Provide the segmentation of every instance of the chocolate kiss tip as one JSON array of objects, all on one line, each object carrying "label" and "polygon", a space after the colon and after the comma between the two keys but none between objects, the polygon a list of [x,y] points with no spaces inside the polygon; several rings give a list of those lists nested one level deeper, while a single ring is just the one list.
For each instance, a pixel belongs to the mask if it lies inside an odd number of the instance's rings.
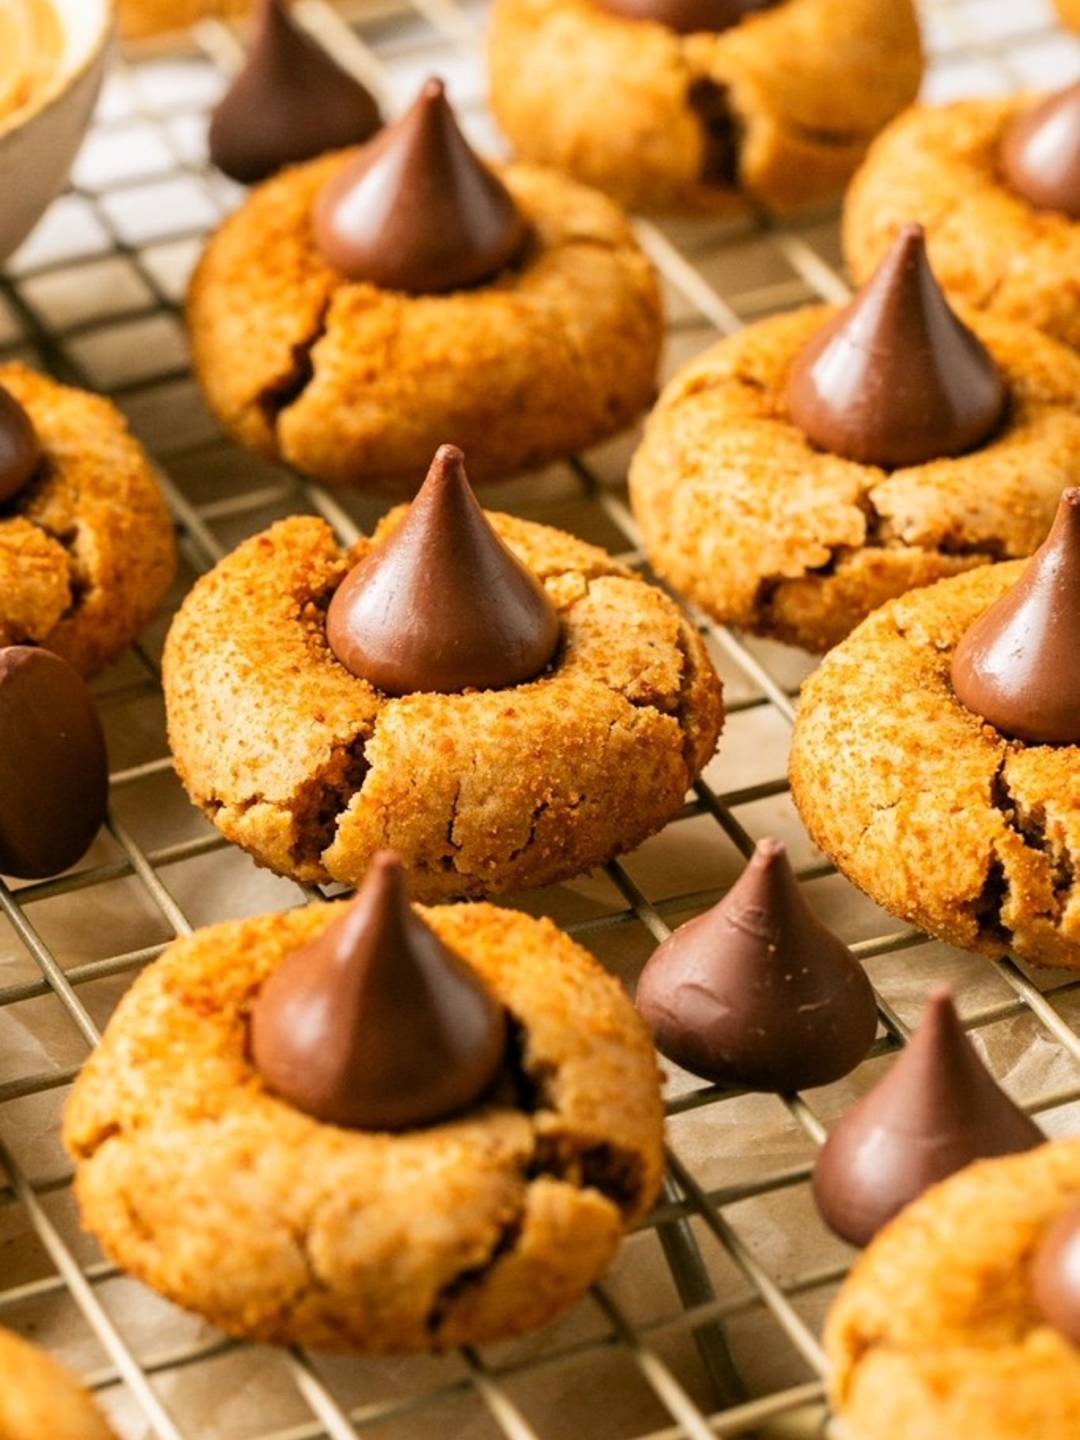
[{"label": "chocolate kiss tip", "polygon": [[825,324],[796,358],[788,385],[789,416],[815,446],[832,454],[868,465],[894,469],[966,453],[986,441],[999,425],[1007,404],[1007,391],[987,350],[951,309],[930,267],[922,226],[908,224],[900,232],[872,278],[847,307]]},{"label": "chocolate kiss tip", "polygon": [[325,259],[348,278],[407,293],[441,293],[474,286],[491,279],[520,256],[528,237],[528,228],[509,191],[473,151],[460,130],[441,81],[427,80],[410,110],[334,174],[315,201],[313,216],[315,242]]},{"label": "chocolate kiss tip", "polygon": [[0,504],[4,504],[20,493],[32,479],[40,464],[41,458],[40,443],[33,422],[25,409],[8,390],[0,386]]},{"label": "chocolate kiss tip", "polygon": [[208,141],[211,160],[226,174],[245,185],[260,181],[287,165],[302,162],[332,150],[365,142],[381,127],[378,104],[360,82],[343,70],[290,16],[283,0],[263,0],[257,21],[256,35],[245,61],[211,119]]},{"label": "chocolate kiss tip", "polygon": [[816,1164],[813,1180],[814,1197],[823,1219],[835,1233],[855,1246],[865,1246],[886,1223],[931,1186],[977,1160],[1024,1151],[1042,1143],[1045,1137],[1031,1119],[1003,1092],[982,1063],[965,1034],[947,989],[932,991],[922,1023],[881,1082],[839,1120],[830,1132]]},{"label": "chocolate kiss tip", "polygon": [[737,24],[749,15],[773,7],[779,0],[602,0],[606,9],[627,19],[639,21],[652,21],[663,25],[679,34],[721,32]]},{"label": "chocolate kiss tip", "polygon": [[1035,1252],[1032,1267],[1032,1286],[1036,1304],[1046,1322],[1075,1344],[1080,1346],[1080,1203],[1077,1203],[1060,1216],[1044,1233]]},{"label": "chocolate kiss tip", "polygon": [[1065,89],[1049,96],[1033,109],[1017,117],[1006,131],[1000,151],[1001,171],[1007,186],[1037,209],[1061,212],[1073,220],[1080,219],[1080,85],[1079,81]]},{"label": "chocolate kiss tip", "polygon": [[332,599],[327,616],[327,638],[334,655],[351,672],[387,694],[501,689],[535,679],[553,659],[560,639],[560,620],[543,586],[499,538],[474,496],[465,472],[463,454],[456,446],[440,446],[424,484],[400,525],[348,573]]},{"label": "chocolate kiss tip", "polygon": [[785,1093],[829,1083],[849,1072],[864,1057],[873,1040],[877,1023],[875,997],[864,971],[844,944],[820,923],[803,899],[781,840],[761,840],[743,873],[720,903],[670,936],[651,957],[641,976],[635,1000],[662,1053],[687,1070],[713,1082],[743,1088]]},{"label": "chocolate kiss tip", "polygon": [[1027,564],[1018,581],[973,623],[958,642],[951,664],[952,687],[961,704],[1006,736],[1034,744],[1080,744],[1080,488],[1063,491],[1053,526],[1045,542]]},{"label": "chocolate kiss tip", "polygon": [[402,863],[394,854],[382,852],[374,857],[357,898],[314,940],[289,954],[266,982],[253,1007],[251,1033],[253,1061],[269,1089],[296,1108],[325,1123],[369,1130],[404,1130],[450,1118],[472,1107],[490,1087],[504,1064],[508,1029],[502,1008],[477,975],[445,945],[408,904]]}]

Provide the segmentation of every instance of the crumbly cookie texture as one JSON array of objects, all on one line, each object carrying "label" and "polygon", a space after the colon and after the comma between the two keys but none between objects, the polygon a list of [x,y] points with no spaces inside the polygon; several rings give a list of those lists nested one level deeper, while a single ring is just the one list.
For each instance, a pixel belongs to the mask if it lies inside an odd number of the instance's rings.
[{"label": "crumbly cookie texture", "polygon": [[721,688],[699,637],[671,600],[593,547],[548,527],[488,513],[497,531],[519,558],[542,579],[561,617],[564,643],[552,667],[535,681],[504,690],[387,698],[340,666],[327,645],[324,612],[346,571],[401,521],[400,508],[346,555],[324,521],[306,516],[288,519],[246,542],[195,585],[170,629],[163,662],[170,744],[187,792],[227,837],[272,869],[304,881],[357,884],[376,850],[392,847],[403,858],[416,899],[475,898],[566,879],[637,845],[677,813],[688,787],[714,752],[722,720]]},{"label": "crumbly cookie texture", "polygon": [[1080,482],[1080,361],[1073,351],[1028,328],[979,313],[963,316],[989,348],[1010,388],[1009,417],[993,438],[972,454],[888,472],[816,450],[790,419],[786,396],[791,367],[805,343],[835,311],[816,307],[762,321],[711,347],[674,377],[651,416],[629,475],[634,512],[654,569],[715,618],[819,652],[836,643],[879,604],[913,587],[998,559],[1029,555],[1046,536],[1063,487]]},{"label": "crumbly cookie texture", "polygon": [[310,940],[334,919],[340,907],[323,906],[212,927],[177,943],[134,984],[75,1086],[65,1117],[65,1141],[77,1165],[76,1189],[84,1222],[125,1270],[231,1333],[278,1342],[377,1352],[424,1350],[498,1339],[544,1323],[580,1298],[612,1257],[624,1230],[645,1216],[662,1176],[662,1113],[656,1059],[644,1027],[619,985],[552,923],[483,904],[421,911],[441,939],[481,974],[510,1013],[514,1038],[508,1071],[487,1103],[451,1121],[399,1134],[361,1132],[323,1124],[269,1094],[249,1059],[247,1016],[262,983],[289,951]]},{"label": "crumbly cookie texture", "polygon": [[115,1440],[113,1433],[82,1386],[42,1350],[8,1331],[0,1329],[0,1436],[5,1440]]},{"label": "crumbly cookie texture", "polygon": [[926,229],[929,256],[938,279],[949,292],[967,304],[1005,318],[1024,321],[1080,349],[1080,224],[1059,213],[1037,210],[1002,184],[997,167],[998,148],[1010,120],[1037,101],[1035,94],[964,101],[940,107],[915,107],[903,115],[878,138],[846,196],[843,248],[856,281],[868,278],[903,225],[918,220]]},{"label": "crumbly cookie texture", "polygon": [[102,667],[136,637],[164,598],[175,571],[175,544],[171,519],[148,455],[130,433],[120,412],[107,400],[63,385],[18,363],[0,365],[0,383],[27,409],[39,436],[45,458],[38,478],[8,506],[0,520],[0,645],[27,643],[46,645],[88,676]]},{"label": "crumbly cookie texture", "polygon": [[248,12],[252,0],[119,0],[120,29],[124,39],[138,39],[188,27],[205,18],[223,18]]},{"label": "crumbly cookie texture", "polygon": [[828,655],[803,690],[791,756],[792,794],[812,837],[838,868],[886,910],[951,943],[993,956],[1010,949],[1032,963],[1080,969],[1080,747],[1011,743],[961,705],[951,689],[950,668],[953,651],[969,625],[1020,578],[1022,561],[979,569],[904,596],[880,609]]},{"label": "crumbly cookie texture", "polygon": [[320,257],[309,218],[314,197],[347,157],[339,153],[287,171],[258,188],[210,241],[192,281],[188,310],[196,367],[210,404],[225,427],[245,445],[331,483],[411,492],[417,488],[438,445],[449,440],[466,450],[472,478],[498,478],[570,453],[623,429],[652,400],[663,329],[657,278],[621,214],[607,199],[552,172],[517,165],[500,172],[534,229],[524,260],[483,286],[445,295],[416,296],[346,281]]},{"label": "crumbly cookie texture", "polygon": [[1080,1350],[1040,1320],[1032,1295],[1028,1271],[1032,1254],[1046,1228],[1080,1199],[1080,1141],[1068,1139],[1016,1156],[978,1163],[931,1190],[902,1213],[861,1256],[829,1316],[824,1342],[834,1366],[833,1397],[851,1440],[936,1440],[967,1435],[985,1440],[1072,1440],[1080,1431]]},{"label": "crumbly cookie texture", "polygon": [[[918,24],[910,0],[788,0],[721,33],[683,36],[658,23],[626,20],[591,0],[496,0],[490,44],[492,108],[522,157],[559,167],[636,208],[738,214],[751,207],[786,213],[839,195],[875,133],[916,96],[923,70]],[[705,177],[710,165],[702,107],[728,115],[738,155],[737,175]]]}]

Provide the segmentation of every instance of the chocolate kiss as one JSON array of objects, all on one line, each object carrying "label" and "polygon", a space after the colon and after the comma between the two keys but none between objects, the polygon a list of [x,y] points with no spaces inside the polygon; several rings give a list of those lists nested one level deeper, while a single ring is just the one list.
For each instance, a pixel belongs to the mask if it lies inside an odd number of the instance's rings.
[{"label": "chocolate kiss", "polygon": [[822,1217],[834,1232],[858,1247],[866,1244],[892,1217],[931,1186],[978,1159],[1023,1151],[1043,1143],[1042,1131],[1002,1091],[981,1062],[962,1029],[947,988],[932,991],[922,1023],[884,1079],[833,1127],[819,1156],[813,1178],[814,1197]]},{"label": "chocolate kiss", "polygon": [[630,20],[646,20],[659,23],[681,34],[723,31],[737,24],[747,15],[773,7],[779,0],[601,0],[605,8]]},{"label": "chocolate kiss", "polygon": [[66,661],[47,650],[26,646],[0,648],[0,873],[24,879],[36,879],[57,874],[77,862],[89,847],[105,818],[108,780],[106,748],[98,715],[86,683]]},{"label": "chocolate kiss", "polygon": [[1080,219],[1080,85],[1080,81],[1049,97],[1032,110],[1014,120],[1004,136],[1000,156],[1001,168],[1006,182],[1011,189],[1038,209],[1063,212],[1074,220]]},{"label": "chocolate kiss", "polygon": [[328,151],[366,141],[380,128],[381,119],[376,101],[360,83],[338,66],[331,57],[290,18],[284,0],[262,0],[254,41],[244,65],[212,115],[209,132],[209,152],[215,165],[235,180],[247,184],[260,181],[284,166],[307,160]]},{"label": "chocolate kiss", "polygon": [[6,503],[24,489],[38,468],[41,460],[40,444],[32,420],[22,405],[5,389],[0,386],[0,504]]},{"label": "chocolate kiss", "polygon": [[951,669],[953,688],[960,702],[1005,735],[1034,743],[1061,744],[1080,743],[1080,487],[1064,491],[1050,534],[1026,566],[1017,583],[984,612],[964,634],[954,653]]},{"label": "chocolate kiss", "polygon": [[1033,1291],[1037,1305],[1047,1323],[1080,1346],[1080,1204],[1064,1214],[1046,1231],[1034,1255],[1032,1274]]},{"label": "chocolate kiss", "polygon": [[819,922],[803,898],[781,841],[764,838],[735,885],[720,903],[670,936],[651,957],[639,981],[636,1002],[663,1054],[684,1068],[713,1082],[758,1090],[788,1092],[829,1083],[848,1073],[867,1053],[876,1032],[876,1006],[872,988],[862,968],[842,942]]},{"label": "chocolate kiss", "polygon": [[439,940],[408,903],[402,866],[397,857],[382,851],[373,860],[358,898],[317,939],[290,954],[265,984],[252,1009],[251,1034],[253,1061],[269,1089],[303,1112],[327,1123],[369,1130],[399,1130],[428,1124],[464,1112],[486,1092],[502,1066],[508,1036],[504,1012],[473,971]]},{"label": "chocolate kiss", "polygon": [[501,689],[533,679],[549,664],[559,644],[559,618],[542,585],[499,539],[476,500],[465,473],[463,453],[455,446],[445,445],[439,448],[425,481],[399,528],[347,574],[334,596],[326,618],[329,647],[347,669],[391,696],[419,692],[455,693],[467,689]]},{"label": "chocolate kiss", "polygon": [[813,444],[830,453],[866,464],[891,468],[914,465],[972,450],[990,436],[1004,415],[1007,391],[986,348],[951,310],[929,266],[922,226],[905,226],[873,277],[853,301],[817,333],[797,358],[788,385],[790,416]]},{"label": "chocolate kiss", "polygon": [[428,80],[410,111],[383,132],[330,180],[315,202],[314,217],[315,240],[326,259],[349,278],[414,293],[438,293],[474,285],[495,276],[519,255],[527,238],[527,226],[505,186],[476,156],[460,131],[440,80]]}]

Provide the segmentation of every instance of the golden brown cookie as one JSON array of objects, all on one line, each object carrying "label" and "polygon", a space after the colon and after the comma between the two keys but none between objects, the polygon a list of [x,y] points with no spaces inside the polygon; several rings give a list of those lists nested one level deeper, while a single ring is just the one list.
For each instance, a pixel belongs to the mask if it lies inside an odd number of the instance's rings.
[{"label": "golden brown cookie", "polygon": [[792,794],[813,840],[845,875],[885,909],[950,943],[994,956],[1011,950],[1032,963],[1080,969],[1080,747],[1011,743],[965,708],[952,691],[950,668],[953,651],[970,624],[1017,580],[1025,566],[1016,562],[989,566],[906,595],[882,607],[831,653],[804,687],[791,755]]},{"label": "golden brown cookie", "polygon": [[18,363],[0,365],[0,383],[24,406],[36,428],[45,458],[38,475],[0,514],[0,645],[39,643],[60,654],[85,675],[93,674],[135,638],[164,598],[175,571],[175,545],[171,519],[148,454],[131,435],[120,412],[107,400],[63,385]]},{"label": "golden brown cookie", "polygon": [[244,13],[250,8],[251,0],[119,0],[120,28],[124,39],[137,39],[188,27],[205,18],[223,18]]},{"label": "golden brown cookie", "polygon": [[1050,528],[1060,491],[1080,480],[1080,364],[1075,353],[1037,332],[981,313],[964,317],[989,349],[1011,390],[1009,418],[989,442],[970,454],[889,472],[836,457],[814,449],[789,417],[786,386],[798,352],[834,311],[815,307],[765,320],[715,344],[672,379],[652,415],[629,474],[632,506],[654,569],[715,618],[821,652],[838,641],[879,604],[903,591],[998,558],[1029,555]]},{"label": "golden brown cookie", "polygon": [[421,912],[442,940],[479,972],[511,1014],[515,1038],[506,1075],[487,1103],[452,1120],[395,1135],[344,1129],[319,1122],[270,1094],[249,1059],[247,1015],[262,983],[288,953],[326,928],[341,907],[322,906],[212,927],[174,944],[128,992],[77,1083],[66,1114],[65,1141],[77,1165],[76,1189],[84,1221],[119,1264],[169,1298],[235,1334],[280,1342],[379,1352],[425,1350],[497,1339],[544,1323],[580,1298],[612,1257],[625,1228],[641,1220],[656,1196],[662,1172],[662,1117],[656,1060],[644,1027],[619,985],[551,922],[479,904]]},{"label": "golden brown cookie", "polygon": [[523,260],[484,286],[443,295],[410,295],[344,279],[320,256],[309,220],[313,200],[346,157],[339,154],[291,169],[258,188],[210,241],[191,284],[188,312],[197,372],[212,407],[224,426],[242,443],[330,483],[413,490],[438,445],[450,439],[467,452],[473,478],[500,478],[580,449],[625,427],[652,399],[663,327],[657,281],[623,217],[607,199],[548,171],[516,165],[500,173],[534,230]]},{"label": "golden brown cookie", "polygon": [[741,213],[750,205],[782,213],[838,196],[862,158],[870,140],[919,90],[923,55],[911,0],[787,0],[720,33],[681,35],[659,23],[626,19],[603,8],[597,0],[496,0],[490,45],[491,98],[496,117],[523,158],[554,165],[638,209]]},{"label": "golden brown cookie", "polygon": [[671,600],[596,549],[554,529],[496,514],[488,516],[505,543],[543,582],[560,615],[564,639],[551,669],[535,681],[502,690],[388,698],[344,669],[328,648],[324,612],[347,570],[401,521],[400,509],[345,554],[323,520],[293,517],[244,543],[189,593],[169,633],[163,662],[170,744],[187,792],[226,836],[271,869],[304,881],[358,883],[375,851],[389,846],[403,857],[416,898],[480,897],[567,879],[637,845],[677,813],[688,787],[714,752],[722,720],[721,689],[700,639]]},{"label": "golden brown cookie", "polygon": [[1080,1431],[1080,1350],[1041,1320],[1032,1295],[1030,1261],[1043,1232],[1080,1198],[1080,1140],[1066,1140],[1015,1156],[978,1163],[934,1188],[900,1214],[860,1258],[829,1315],[824,1341],[834,1366],[833,1399],[851,1440],[943,1440],[966,1436],[984,1440],[1073,1440]]},{"label": "golden brown cookie", "polygon": [[1033,95],[963,101],[940,107],[915,107],[900,117],[878,138],[848,192],[844,218],[844,249],[850,269],[859,283],[870,275],[904,224],[922,222],[934,271],[945,289],[968,305],[1007,319],[1024,321],[1080,349],[1080,224],[1057,212],[1040,211],[1005,187],[999,178],[997,156],[1003,134],[1012,118],[1036,103]]},{"label": "golden brown cookie", "polygon": [[115,1440],[113,1433],[82,1386],[42,1350],[6,1330],[0,1330],[0,1437],[4,1440]]}]

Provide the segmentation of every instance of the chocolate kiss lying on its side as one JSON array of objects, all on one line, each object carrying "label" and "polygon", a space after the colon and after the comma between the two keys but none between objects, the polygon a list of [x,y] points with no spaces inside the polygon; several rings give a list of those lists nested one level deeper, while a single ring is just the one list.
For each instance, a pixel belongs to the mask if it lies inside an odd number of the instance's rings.
[{"label": "chocolate kiss lying on its side", "polygon": [[365,142],[381,127],[381,117],[376,102],[360,82],[347,73],[291,19],[284,0],[261,0],[254,39],[244,64],[211,117],[208,152],[215,166],[244,185],[260,181],[287,165],[311,159],[327,151]]},{"label": "chocolate kiss lying on its side", "polygon": [[90,846],[106,815],[108,771],[105,742],[97,712],[86,683],[66,661],[46,650],[25,646],[0,648],[0,873],[26,880],[53,876],[77,862]]},{"label": "chocolate kiss lying on its side", "polygon": [[503,1065],[508,1027],[500,1005],[472,969],[447,948],[408,903],[401,861],[386,851],[375,856],[358,896],[318,938],[290,954],[264,984],[252,1012],[251,1033],[253,1061],[271,1091],[321,1122],[370,1130],[399,1130],[433,1123],[464,1112],[488,1090]]},{"label": "chocolate kiss lying on its side", "polygon": [[882,1081],[835,1124],[819,1156],[813,1178],[814,1197],[822,1217],[836,1234],[856,1246],[866,1245],[885,1224],[926,1189],[974,1161],[1027,1150],[1044,1142],[1041,1131],[996,1084],[966,1037],[946,988],[932,992],[922,1023]]},{"label": "chocolate kiss lying on its side", "polygon": [[1080,487],[1064,491],[1049,536],[1028,563],[1016,584],[983,613],[962,637],[954,653],[951,670],[954,693],[967,708],[993,725],[1002,734],[1033,743],[1062,744],[1080,743]]},{"label": "chocolate kiss lying on its side", "polygon": [[41,460],[40,443],[33,422],[23,406],[4,388],[0,386],[0,505],[8,502],[23,490],[38,470]]},{"label": "chocolate kiss lying on its side", "polygon": [[1032,1282],[1036,1303],[1046,1322],[1080,1347],[1080,1202],[1069,1210],[1047,1229],[1036,1250],[1033,1261]]},{"label": "chocolate kiss lying on its side", "polygon": [[528,228],[507,188],[471,149],[459,128],[440,80],[429,80],[411,109],[340,169],[316,199],[313,217],[316,243],[328,262],[349,278],[411,293],[440,293],[471,286],[492,278],[519,256],[528,238]]},{"label": "chocolate kiss lying on its side", "polygon": [[1006,182],[1011,189],[1038,209],[1061,212],[1075,220],[1080,219],[1080,85],[1080,80],[1064,90],[1050,96],[1032,110],[1018,117],[1006,132],[1001,149],[1001,169]]},{"label": "chocolate kiss lying on its side", "polygon": [[737,24],[748,15],[774,7],[780,0],[602,0],[604,8],[627,19],[659,23],[680,34],[723,31]]},{"label": "chocolate kiss lying on its side", "polygon": [[990,437],[1000,423],[1007,404],[1007,390],[986,348],[952,311],[930,267],[921,225],[905,226],[868,284],[843,311],[826,324],[797,357],[789,382],[788,397],[791,418],[813,444],[830,453],[865,464],[891,468],[916,465],[970,451]]},{"label": "chocolate kiss lying on its side", "polygon": [[466,476],[462,451],[448,444],[439,449],[423,485],[398,529],[349,572],[332,598],[327,617],[327,637],[335,656],[350,672],[393,696],[417,692],[455,693],[467,689],[500,689],[533,679],[550,663],[559,645],[559,618],[542,585],[498,537],[474,496]]},{"label": "chocolate kiss lying on its side", "polygon": [[682,927],[658,948],[644,969],[637,990],[636,1005],[652,1029],[659,1051],[684,1068],[715,1083],[783,1093],[826,1084],[848,1073],[866,1055],[876,1032],[876,1006],[872,988],[861,966],[842,942],[819,922],[803,898],[780,840],[761,840],[744,872],[719,905]]}]

